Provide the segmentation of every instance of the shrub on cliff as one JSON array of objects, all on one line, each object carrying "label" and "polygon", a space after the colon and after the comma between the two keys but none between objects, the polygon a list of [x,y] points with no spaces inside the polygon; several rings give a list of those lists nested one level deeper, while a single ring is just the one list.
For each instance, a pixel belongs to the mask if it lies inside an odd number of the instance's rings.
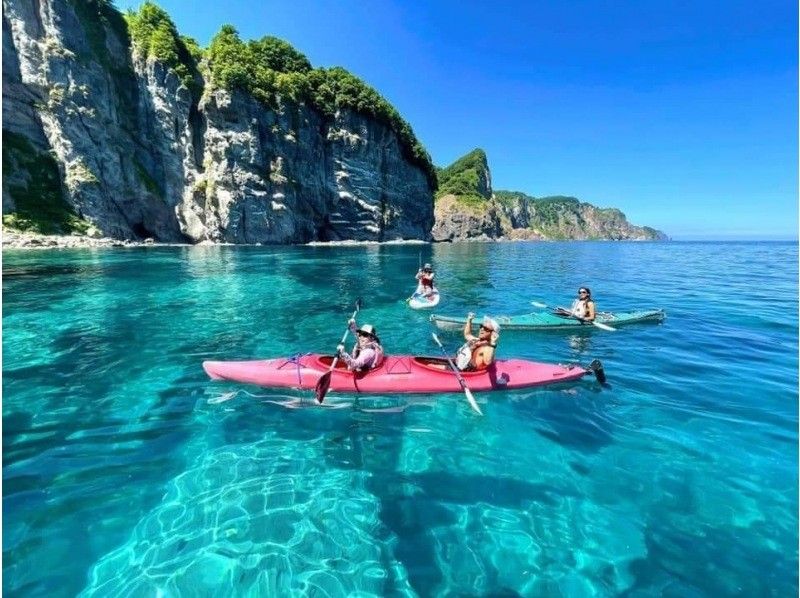
[{"label": "shrub on cliff", "polygon": [[[190,38],[184,38],[179,35],[175,26],[165,11],[147,0],[138,11],[130,10],[125,15],[130,35],[134,45],[134,52],[140,56],[157,60],[173,70],[180,80],[193,94],[198,95],[200,85],[197,80],[197,43]],[[187,46],[187,39],[192,47]]]},{"label": "shrub on cliff", "polygon": [[481,149],[475,149],[447,167],[438,171],[439,188],[437,194],[437,198],[446,195],[454,195],[459,202],[476,206],[485,204],[488,199],[482,190],[488,170],[488,164],[485,152]]}]

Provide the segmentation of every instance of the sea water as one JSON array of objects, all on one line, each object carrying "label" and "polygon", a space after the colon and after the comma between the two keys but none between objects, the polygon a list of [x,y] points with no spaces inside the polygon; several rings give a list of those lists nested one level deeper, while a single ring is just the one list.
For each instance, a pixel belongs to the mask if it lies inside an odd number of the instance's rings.
[{"label": "sea water", "polygon": [[[3,252],[3,591],[8,596],[333,596],[436,595],[551,596],[794,596],[798,591],[798,251],[793,243],[518,243],[317,247],[169,247]],[[502,332],[497,355],[561,363],[603,361],[610,385],[604,388],[588,378],[574,386],[478,394],[485,417],[475,416],[461,394],[357,396],[331,393],[319,407],[309,391],[263,389],[207,379],[200,364],[206,359],[248,359],[335,350],[359,296],[364,302],[357,321],[375,325],[388,353],[438,354],[427,313],[406,306],[420,262],[433,262],[442,296],[436,314],[515,315],[535,310],[530,303],[569,304],[582,284],[591,288],[599,310],[664,308],[664,324],[635,324],[610,333],[591,327],[559,332]],[[438,333],[450,352],[462,342],[457,331]]]}]

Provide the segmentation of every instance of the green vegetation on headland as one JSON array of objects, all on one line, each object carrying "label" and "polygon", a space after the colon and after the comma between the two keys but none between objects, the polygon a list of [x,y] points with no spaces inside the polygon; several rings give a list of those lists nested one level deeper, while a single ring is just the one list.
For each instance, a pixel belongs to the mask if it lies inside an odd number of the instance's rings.
[{"label": "green vegetation on headland", "polygon": [[191,38],[180,36],[173,22],[165,11],[151,2],[145,2],[138,11],[130,10],[126,13],[125,17],[133,44],[134,53],[144,58],[157,60],[175,72],[182,84],[190,90],[195,97],[199,97],[203,87],[196,67],[203,53],[196,41]]},{"label": "green vegetation on headland", "polygon": [[581,214],[581,203],[577,198],[564,196],[550,196],[537,199],[521,192],[496,191],[495,199],[507,208],[511,208],[515,203],[527,211],[530,216],[529,228],[536,230],[549,239],[567,239],[571,237],[562,229],[562,222],[567,216],[581,229],[584,223]]},{"label": "green vegetation on headland", "polygon": [[206,64],[212,84],[225,89],[239,89],[247,92],[267,106],[276,107],[279,97],[288,98],[300,103],[307,103],[331,121],[339,109],[348,109],[371,117],[392,129],[398,137],[404,156],[424,171],[431,189],[436,189],[436,171],[427,152],[415,136],[410,126],[400,115],[396,109],[375,90],[343,68],[339,67],[313,69],[306,57],[285,41],[269,36],[243,43],[234,27],[226,24],[213,39],[205,54]]},{"label": "green vegetation on headland", "polygon": [[196,75],[199,67],[214,86],[229,90],[240,89],[271,108],[277,108],[281,97],[309,105],[331,121],[339,109],[349,109],[372,118],[387,126],[397,135],[403,156],[424,171],[431,189],[437,186],[436,171],[428,153],[416,137],[411,127],[393,106],[374,89],[342,67],[314,69],[307,58],[285,41],[268,35],[258,40],[242,41],[232,25],[223,25],[206,50],[201,49],[195,40],[180,35],[166,12],[148,0],[137,11],[131,10],[125,15],[136,52],[147,58],[159,61],[174,71],[184,85],[196,94],[202,79]]},{"label": "green vegetation on headland", "polygon": [[[615,208],[599,208],[569,196],[553,196],[536,198],[520,191],[493,191],[486,153],[481,149],[475,149],[439,171],[439,188],[436,194],[436,223],[433,236],[440,240],[494,236],[559,240],[574,239],[666,239],[662,232],[648,227],[638,227],[628,223],[623,213]],[[454,228],[450,228],[450,223],[456,223]]]},{"label": "green vegetation on headland", "polygon": [[24,136],[3,129],[2,134],[2,148],[3,169],[5,173],[25,173],[28,179],[26,186],[8,183],[8,191],[14,203],[14,211],[3,215],[3,224],[12,228],[46,234],[66,234],[74,232],[85,234],[89,227],[89,223],[79,217],[65,200],[60,175],[56,161],[49,153],[37,151]]},{"label": "green vegetation on headland", "polygon": [[491,189],[488,179],[488,164],[487,157],[484,151],[478,148],[462,157],[449,166],[438,171],[439,188],[436,194],[437,199],[446,195],[454,195],[457,202],[473,207],[481,206],[491,199]]},{"label": "green vegetation on headland", "polygon": [[657,240],[667,238],[663,233],[650,227],[638,227],[630,224],[623,213],[618,208],[599,208],[574,197],[564,196],[551,196],[536,198],[519,191],[498,191],[494,193],[495,199],[507,213],[514,211],[526,215],[527,227],[548,239],[563,240],[578,238],[594,239],[627,238],[631,235]]}]

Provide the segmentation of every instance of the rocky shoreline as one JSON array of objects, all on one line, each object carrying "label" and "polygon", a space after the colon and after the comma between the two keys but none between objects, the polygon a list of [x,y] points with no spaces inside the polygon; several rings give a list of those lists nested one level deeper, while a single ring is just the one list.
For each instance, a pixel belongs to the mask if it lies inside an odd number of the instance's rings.
[{"label": "rocky shoreline", "polygon": [[[95,237],[75,234],[71,235],[48,235],[4,228],[2,230],[2,249],[64,249],[120,247],[128,248],[137,247],[166,246],[179,246],[184,247],[218,245],[262,245],[260,244],[238,244],[203,241],[199,243],[168,243],[158,242],[151,238],[140,241],[115,239],[107,237]],[[324,242],[310,242],[305,245],[312,246],[354,246],[384,244],[388,245],[411,244],[427,244],[426,240],[392,240],[383,242],[373,241],[357,241],[351,240]]]},{"label": "rocky shoreline", "polygon": [[62,249],[85,248],[120,247],[133,247],[163,245],[177,245],[173,243],[168,244],[157,243],[152,239],[147,239],[140,241],[123,240],[104,237],[94,237],[78,235],[47,235],[3,228],[2,233],[2,249]]},{"label": "rocky shoreline", "polygon": [[[159,246],[160,247],[172,246],[183,247],[206,246],[258,246],[264,244],[239,244],[204,241],[197,243],[170,243],[158,242],[150,238],[140,241],[114,239],[107,237],[95,237],[80,235],[47,235],[2,228],[2,249],[23,249],[27,250],[44,249],[65,249],[121,247],[126,248]],[[303,245],[309,246],[353,246],[376,245],[427,245],[429,241],[413,240],[367,241],[346,240],[340,241],[310,242]],[[459,242],[478,243],[534,241],[549,242],[540,238],[536,235],[512,235],[494,239],[485,237],[458,239]],[[641,239],[629,239],[629,241],[644,241]]]}]

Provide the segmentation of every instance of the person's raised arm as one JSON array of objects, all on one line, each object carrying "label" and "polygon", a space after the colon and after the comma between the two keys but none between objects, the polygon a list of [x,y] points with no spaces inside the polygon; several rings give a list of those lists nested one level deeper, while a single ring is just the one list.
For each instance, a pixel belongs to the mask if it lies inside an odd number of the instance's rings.
[{"label": "person's raised arm", "polygon": [[475,338],[471,333],[472,322],[474,318],[475,314],[473,312],[469,312],[466,320],[463,332],[465,340],[469,341]]}]

